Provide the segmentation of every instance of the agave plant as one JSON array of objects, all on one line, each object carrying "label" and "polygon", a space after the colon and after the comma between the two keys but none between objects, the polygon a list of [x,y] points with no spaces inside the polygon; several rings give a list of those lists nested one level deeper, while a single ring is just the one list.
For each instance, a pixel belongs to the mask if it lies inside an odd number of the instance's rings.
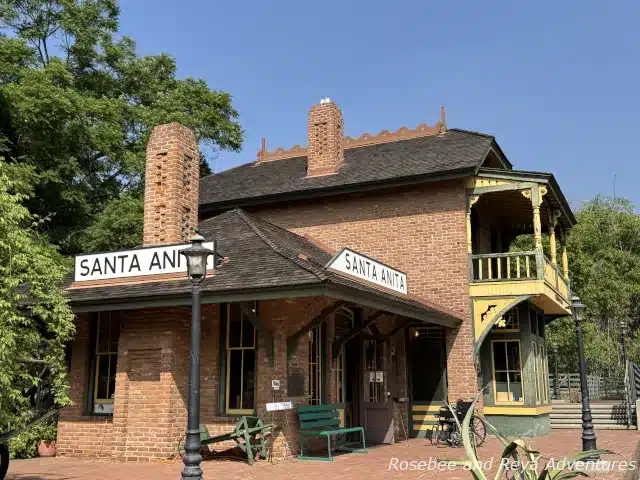
[{"label": "agave plant", "polygon": [[[585,472],[568,469],[568,467],[580,461],[604,454],[610,454],[614,452],[601,449],[581,452],[572,456],[564,458],[563,462],[556,463],[547,460],[539,471],[541,456],[540,452],[532,449],[528,442],[521,438],[510,440],[499,434],[495,428],[483,419],[488,430],[500,440],[504,447],[499,467],[493,479],[498,480],[502,479],[515,480],[564,480],[580,476],[589,476]],[[488,473],[482,469],[482,463],[479,458],[475,443],[475,438],[471,431],[470,427],[478,396],[469,408],[461,425],[453,411],[458,427],[462,433],[462,441],[466,457],[465,460],[446,461],[451,464],[462,467],[471,472],[474,480],[489,480]]]}]

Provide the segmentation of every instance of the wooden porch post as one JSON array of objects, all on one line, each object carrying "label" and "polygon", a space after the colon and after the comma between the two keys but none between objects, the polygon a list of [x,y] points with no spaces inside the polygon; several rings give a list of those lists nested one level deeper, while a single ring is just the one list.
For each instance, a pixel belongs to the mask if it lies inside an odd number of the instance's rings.
[{"label": "wooden porch post", "polygon": [[521,191],[522,194],[531,201],[533,212],[533,222],[536,257],[536,270],[538,279],[544,279],[544,255],[542,245],[541,226],[540,207],[542,203],[542,196],[547,193],[547,188],[539,185],[535,185],[528,189]]},{"label": "wooden porch post", "polygon": [[561,252],[561,257],[563,274],[565,279],[568,280],[569,278],[568,262],[567,241],[567,232],[562,228],[560,232]]},{"label": "wooden porch post", "polygon": [[556,236],[556,228],[558,220],[559,214],[558,210],[554,210],[549,212],[549,225],[550,253],[551,261],[553,265],[557,265],[557,259]]}]

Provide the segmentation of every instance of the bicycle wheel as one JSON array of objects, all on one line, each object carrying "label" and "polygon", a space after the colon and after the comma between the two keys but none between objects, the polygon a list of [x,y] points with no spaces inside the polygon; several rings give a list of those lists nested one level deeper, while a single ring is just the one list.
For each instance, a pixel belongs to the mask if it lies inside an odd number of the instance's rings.
[{"label": "bicycle wheel", "polygon": [[472,417],[471,428],[471,433],[474,438],[476,446],[481,446],[485,442],[487,433],[485,424],[481,418],[475,415]]},{"label": "bicycle wheel", "polygon": [[4,480],[8,469],[9,461],[9,450],[7,444],[0,444],[0,480]]}]

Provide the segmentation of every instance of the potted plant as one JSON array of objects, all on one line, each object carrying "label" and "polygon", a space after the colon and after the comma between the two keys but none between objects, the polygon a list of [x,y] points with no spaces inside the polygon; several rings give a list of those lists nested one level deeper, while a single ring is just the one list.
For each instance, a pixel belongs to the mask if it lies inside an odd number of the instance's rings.
[{"label": "potted plant", "polygon": [[37,450],[38,456],[43,457],[54,457],[56,454],[57,422],[48,422],[37,426],[37,439],[38,437]]}]

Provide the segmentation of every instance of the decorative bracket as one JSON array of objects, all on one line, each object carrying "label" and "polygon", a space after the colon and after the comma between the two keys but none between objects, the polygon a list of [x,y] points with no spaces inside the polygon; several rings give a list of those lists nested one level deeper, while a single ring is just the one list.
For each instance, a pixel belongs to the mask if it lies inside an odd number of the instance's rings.
[{"label": "decorative bracket", "polygon": [[314,328],[324,323],[330,315],[340,308],[349,304],[349,302],[343,301],[337,301],[321,310],[311,321],[287,338],[287,366],[289,365],[289,361],[292,355],[297,349],[298,344],[301,337],[306,334]]},{"label": "decorative bracket", "polygon": [[342,346],[349,340],[360,334],[367,328],[373,325],[376,320],[383,315],[387,314],[387,312],[379,310],[374,313],[365,320],[362,324],[354,326],[353,328],[343,335],[338,338],[332,343],[331,348],[332,355],[333,359],[337,358],[337,357]]}]

